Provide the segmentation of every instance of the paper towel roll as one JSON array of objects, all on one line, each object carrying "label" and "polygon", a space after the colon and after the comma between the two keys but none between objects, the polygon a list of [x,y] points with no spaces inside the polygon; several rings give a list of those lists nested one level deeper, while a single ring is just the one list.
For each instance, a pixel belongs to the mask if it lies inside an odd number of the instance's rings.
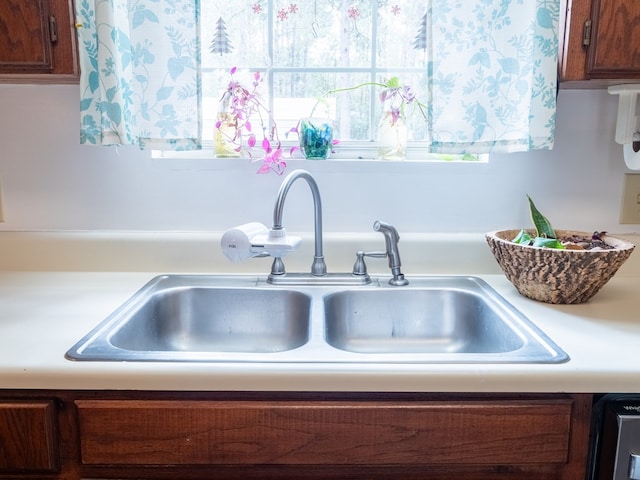
[{"label": "paper towel roll", "polygon": [[640,170],[640,151],[638,152],[634,151],[633,143],[627,143],[623,145],[623,155],[625,163],[629,169],[636,170]]}]

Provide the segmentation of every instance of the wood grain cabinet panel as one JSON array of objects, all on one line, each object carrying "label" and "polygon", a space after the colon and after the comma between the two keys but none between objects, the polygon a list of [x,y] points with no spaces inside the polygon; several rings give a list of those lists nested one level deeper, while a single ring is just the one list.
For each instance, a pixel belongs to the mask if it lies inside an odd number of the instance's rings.
[{"label": "wood grain cabinet panel", "polygon": [[598,87],[618,83],[622,80],[631,80],[640,81],[640,2],[636,0],[562,0],[565,5],[562,11],[561,26],[562,31],[560,50],[560,79],[565,82],[576,82],[575,86],[594,86]]},{"label": "wood grain cabinet panel", "polygon": [[0,82],[68,82],[77,81],[79,73],[76,34],[74,22],[74,0],[0,0]]},{"label": "wood grain cabinet panel", "polygon": [[341,401],[311,402],[247,401],[186,401],[77,400],[82,464],[88,465],[228,465],[232,464],[291,465],[386,465],[490,464],[497,465],[566,463],[568,459],[572,406],[571,400],[545,401],[375,402]]},{"label": "wood grain cabinet panel", "polygon": [[585,480],[592,398],[589,394],[506,394],[342,392],[185,392],[26,390],[2,390],[0,400],[0,479],[19,480],[141,479],[150,480],[373,480]]},{"label": "wood grain cabinet panel", "polygon": [[630,76],[640,76],[640,3],[636,0],[594,0],[592,10],[592,43],[589,49],[588,75],[592,78],[612,78]]},{"label": "wood grain cabinet panel", "polygon": [[58,470],[58,457],[56,441],[56,413],[53,401],[12,401],[10,402],[0,402],[0,472],[7,471],[33,471],[52,472]]},{"label": "wood grain cabinet panel", "polygon": [[30,70],[36,72],[50,72],[53,68],[51,48],[49,18],[51,17],[48,0],[3,0],[0,4],[0,71],[9,71]]}]

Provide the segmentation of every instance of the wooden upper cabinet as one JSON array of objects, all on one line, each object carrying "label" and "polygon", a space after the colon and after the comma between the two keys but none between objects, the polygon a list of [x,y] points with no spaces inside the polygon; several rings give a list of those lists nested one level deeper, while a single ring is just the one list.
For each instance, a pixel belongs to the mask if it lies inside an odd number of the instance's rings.
[{"label": "wooden upper cabinet", "polygon": [[640,80],[640,0],[566,0],[566,18],[560,20],[564,27],[564,42],[560,50],[560,69],[561,81],[573,81],[596,80],[592,83],[605,85],[615,83],[620,80]]},{"label": "wooden upper cabinet", "polygon": [[73,0],[1,0],[0,5],[0,75],[5,79],[13,75],[22,75],[26,77],[39,74],[43,78],[58,76],[77,76],[78,72],[76,49],[75,28],[73,22]]},{"label": "wooden upper cabinet", "polygon": [[588,73],[592,78],[633,77],[640,77],[640,3],[636,0],[594,0],[592,15],[594,19],[592,29],[592,44],[589,50]]},{"label": "wooden upper cabinet", "polygon": [[9,71],[26,70],[49,73],[53,68],[53,63],[51,51],[51,31],[48,23],[51,16],[49,12],[48,3],[43,0],[32,1],[16,0],[6,0],[0,6],[0,46],[2,53],[2,57],[0,61],[3,70]]}]

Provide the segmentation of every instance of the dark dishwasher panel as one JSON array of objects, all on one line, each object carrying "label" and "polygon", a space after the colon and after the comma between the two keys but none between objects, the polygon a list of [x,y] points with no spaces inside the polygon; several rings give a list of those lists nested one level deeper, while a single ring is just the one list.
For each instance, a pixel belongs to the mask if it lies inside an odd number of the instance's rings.
[{"label": "dark dishwasher panel", "polygon": [[593,421],[591,462],[588,480],[640,480],[640,395],[609,394],[604,396],[595,404]]}]

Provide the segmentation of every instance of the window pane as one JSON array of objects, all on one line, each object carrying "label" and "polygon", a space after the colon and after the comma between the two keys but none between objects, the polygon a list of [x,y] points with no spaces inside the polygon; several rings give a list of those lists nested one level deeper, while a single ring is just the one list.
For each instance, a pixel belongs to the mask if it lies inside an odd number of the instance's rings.
[{"label": "window pane", "polygon": [[427,6],[425,2],[408,1],[382,2],[388,4],[379,8],[377,24],[377,65],[386,68],[394,69],[401,68],[424,68],[426,64],[426,49],[422,47],[426,41],[426,30],[422,29]]},{"label": "window pane", "polygon": [[269,55],[269,48],[268,16],[266,10],[255,13],[244,1],[214,0],[201,0],[202,66],[205,71],[214,68],[222,68],[226,70],[234,66],[241,68],[254,68],[260,66],[266,66]]},{"label": "window pane", "polygon": [[369,74],[308,72],[282,73],[274,73],[274,90],[275,94],[274,109],[274,115],[281,126],[286,124],[286,131],[295,126],[300,118],[312,116],[319,117],[326,117],[334,120],[335,135],[341,142],[352,140],[369,140],[371,134],[370,130],[371,118],[371,86],[327,95],[330,90],[335,90],[337,85],[348,87],[369,82],[370,78]]},{"label": "window pane", "polygon": [[370,18],[364,18],[357,23],[348,16],[348,8],[343,8],[344,1],[307,0],[297,3],[275,1],[273,64],[274,67],[295,67],[299,68],[320,67],[369,67],[371,63],[371,35],[370,4],[366,9],[366,15]]}]

